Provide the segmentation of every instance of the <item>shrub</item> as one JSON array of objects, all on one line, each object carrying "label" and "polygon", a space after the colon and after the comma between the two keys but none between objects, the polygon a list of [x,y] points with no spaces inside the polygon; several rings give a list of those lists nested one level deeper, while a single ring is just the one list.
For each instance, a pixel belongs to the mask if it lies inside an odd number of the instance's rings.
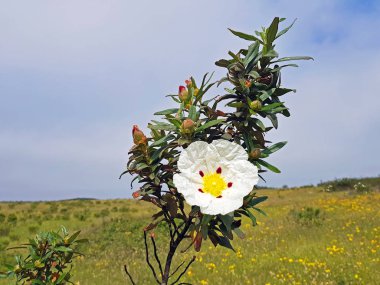
[{"label": "shrub", "polygon": [[4,214],[0,213],[0,223],[1,223],[5,222],[6,216]]},{"label": "shrub", "polygon": [[76,232],[70,236],[66,229],[62,226],[61,233],[52,231],[46,232],[42,232],[33,239],[30,239],[27,246],[20,246],[23,248],[28,249],[28,254],[25,258],[19,255],[15,256],[16,264],[7,266],[8,271],[0,273],[0,277],[5,278],[10,278],[14,277],[17,279],[16,284],[39,284],[52,284],[56,285],[69,283],[74,284],[70,281],[71,277],[70,272],[72,268],[72,262],[75,257],[81,255],[77,250],[78,246],[81,242],[85,242],[88,240],[76,240],[81,231]]},{"label": "shrub", "polygon": [[361,182],[359,182],[354,185],[354,190],[359,193],[367,193],[371,192],[371,189],[366,185]]},{"label": "shrub", "polygon": [[16,225],[17,223],[17,217],[16,215],[12,213],[12,214],[9,215],[7,221],[9,224]]},{"label": "shrub", "polygon": [[324,218],[323,218],[321,210],[319,208],[307,207],[298,211],[296,210],[291,210],[289,214],[292,220],[299,224],[307,226],[314,225],[321,225]]}]

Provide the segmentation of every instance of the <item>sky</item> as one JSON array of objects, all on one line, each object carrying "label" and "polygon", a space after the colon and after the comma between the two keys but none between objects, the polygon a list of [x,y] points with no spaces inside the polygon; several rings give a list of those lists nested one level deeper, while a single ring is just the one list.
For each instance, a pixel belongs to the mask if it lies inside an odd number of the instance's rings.
[{"label": "sky", "polygon": [[[281,174],[264,174],[268,186],[297,186],[344,177],[380,176],[380,157],[378,149],[380,118],[379,70],[380,62],[380,1],[333,0],[305,1],[274,0],[269,2],[264,0],[157,1],[101,0],[61,1],[49,0],[21,1],[3,1],[0,18],[0,200],[54,200],[80,197],[107,198],[127,198],[131,196],[130,175],[119,181],[118,176],[124,169],[132,143],[131,128],[135,123],[145,130],[155,111],[175,106],[165,95],[177,92],[179,86],[191,75],[200,80],[204,73],[215,71],[215,78],[221,78],[226,71],[215,66],[214,61],[226,57],[228,50],[236,51],[249,43],[230,34],[228,28],[250,33],[262,26],[268,26],[275,16],[287,18],[287,25],[297,17],[295,27],[279,40],[276,47],[281,56],[306,55],[314,57],[315,61],[299,62],[300,68],[284,70],[282,76],[284,86],[297,89],[297,93],[286,95],[285,100],[292,114],[290,118],[280,117],[279,129],[268,134],[267,138],[274,142],[288,141],[287,146],[267,160],[281,169]],[[222,88],[211,90],[210,96],[224,93]]]}]

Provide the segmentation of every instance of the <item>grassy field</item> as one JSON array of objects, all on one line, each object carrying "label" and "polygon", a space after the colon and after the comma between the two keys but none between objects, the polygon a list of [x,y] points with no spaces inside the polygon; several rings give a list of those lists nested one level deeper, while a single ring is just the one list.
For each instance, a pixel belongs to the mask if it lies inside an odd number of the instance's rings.
[{"label": "grassy field", "polygon": [[[246,234],[244,241],[237,238],[233,242],[236,252],[223,248],[214,248],[209,240],[205,241],[199,254],[192,250],[176,256],[175,265],[195,254],[197,258],[182,281],[194,284],[338,284],[380,284],[380,194],[377,190],[368,194],[358,194],[351,190],[325,193],[322,186],[305,188],[281,190],[259,190],[258,195],[268,195],[269,199],[260,206],[269,216],[258,216],[259,225],[253,228],[249,221],[244,221],[242,228]],[[17,252],[4,249],[24,242],[40,230],[59,229],[60,225],[65,225],[70,231],[83,230],[81,236],[91,241],[83,250],[86,256],[76,260],[73,271],[75,283],[80,285],[128,284],[122,265],[127,263],[138,284],[155,284],[145,264],[142,229],[156,209],[146,203],[129,200],[75,200],[71,201],[28,203],[0,203],[0,264],[12,261],[12,256]],[[162,226],[155,231],[159,248],[163,254],[166,235]],[[14,284],[13,280],[0,280],[0,284]]]}]

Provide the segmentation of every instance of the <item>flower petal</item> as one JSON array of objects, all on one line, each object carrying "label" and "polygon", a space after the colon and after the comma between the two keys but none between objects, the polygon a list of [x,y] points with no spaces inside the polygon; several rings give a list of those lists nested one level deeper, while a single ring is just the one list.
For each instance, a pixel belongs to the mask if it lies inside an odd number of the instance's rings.
[{"label": "flower petal", "polygon": [[208,206],[212,197],[210,197],[211,195],[204,193],[202,193],[197,189],[201,189],[203,185],[202,184],[200,177],[193,175],[189,175],[186,173],[180,173],[173,176],[173,182],[177,188],[178,192],[184,195],[186,202],[191,205],[203,206],[204,207]]},{"label": "flower petal", "polygon": [[224,215],[233,211],[239,208],[243,205],[243,198],[237,199],[230,199],[226,197],[222,196],[221,198],[217,198],[213,197],[209,204],[205,207],[200,207],[201,212],[205,214],[214,215],[220,214]]},{"label": "flower petal", "polygon": [[205,164],[205,159],[208,155],[207,154],[209,151],[209,144],[206,142],[200,141],[199,141],[191,143],[185,150],[184,149],[180,155],[178,162],[178,169],[182,172],[188,172],[188,173],[197,171],[198,172],[201,166]]},{"label": "flower petal", "polygon": [[236,143],[228,141],[223,139],[218,139],[220,140],[214,140],[211,144],[216,150],[222,159],[224,159],[228,161],[243,160],[247,160],[248,159],[248,155],[244,148],[240,145]]},{"label": "flower petal", "polygon": [[230,167],[226,170],[225,176],[228,182],[232,182],[232,186],[224,191],[223,191],[222,195],[231,199],[234,199],[239,197],[243,197],[248,194],[252,191],[254,186],[258,183],[259,179],[257,167],[248,161],[235,161],[230,163]]}]

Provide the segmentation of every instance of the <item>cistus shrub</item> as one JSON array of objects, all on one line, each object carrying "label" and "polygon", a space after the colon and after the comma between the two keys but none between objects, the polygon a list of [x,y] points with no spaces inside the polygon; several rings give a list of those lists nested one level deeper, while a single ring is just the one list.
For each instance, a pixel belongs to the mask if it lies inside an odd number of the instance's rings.
[{"label": "cistus shrub", "polygon": [[7,264],[8,271],[0,273],[0,277],[5,278],[16,278],[16,284],[35,285],[54,285],[73,284],[71,281],[71,273],[73,259],[78,256],[83,255],[78,252],[78,245],[88,240],[84,239],[77,239],[81,231],[74,232],[71,236],[63,226],[60,231],[56,232],[52,231],[42,232],[36,235],[33,239],[29,239],[29,242],[18,247],[14,247],[9,249],[25,249],[29,253],[25,256],[19,255],[15,256],[16,264]]}]

